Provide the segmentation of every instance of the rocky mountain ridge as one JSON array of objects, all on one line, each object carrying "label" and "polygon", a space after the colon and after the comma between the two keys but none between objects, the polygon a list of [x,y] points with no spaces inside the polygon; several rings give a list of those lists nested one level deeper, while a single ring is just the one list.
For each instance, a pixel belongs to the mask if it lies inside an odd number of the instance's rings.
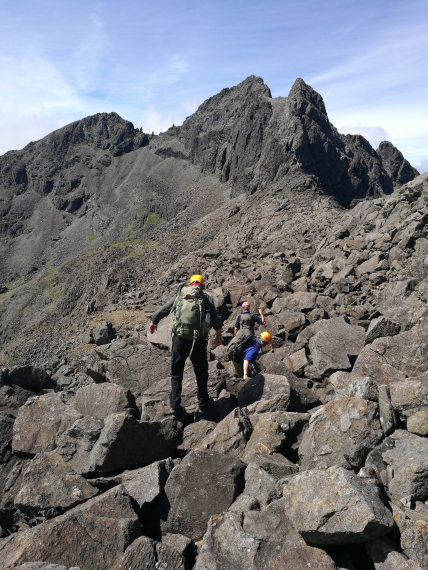
[{"label": "rocky mountain ridge", "polygon": [[[85,154],[99,166],[86,169],[81,180],[89,196],[77,210],[58,209],[62,180],[71,179],[71,159],[83,141],[81,125],[54,134],[65,140],[62,167],[51,191],[43,195],[31,168],[26,165],[27,185],[19,194],[11,181],[2,190],[6,225],[18,214],[18,204],[32,205],[22,227],[2,232],[3,264],[11,278],[0,295],[3,364],[0,379],[0,557],[5,569],[174,569],[221,570],[303,568],[363,570],[428,569],[428,467],[427,463],[428,409],[427,343],[428,335],[428,175],[418,176],[388,142],[375,151],[360,137],[339,135],[328,121],[321,97],[299,79],[287,99],[275,100],[261,80],[251,77],[235,88],[225,90],[204,103],[184,124],[154,138],[125,126],[126,136],[117,139],[102,125],[121,120],[104,114],[88,120],[103,135],[86,134]],[[178,284],[192,273],[203,272],[223,323],[223,347],[210,346],[210,410],[204,417],[196,410],[196,385],[191,367],[186,367],[183,396],[188,418],[179,423],[168,408],[170,323],[162,321],[155,335],[148,335],[145,327],[154,309],[176,292]],[[247,382],[235,377],[225,349],[244,298],[256,309],[262,306],[275,343],[259,360],[262,372]],[[18,256],[27,239],[34,271]],[[37,221],[43,212],[52,222],[43,238]],[[16,163],[17,155],[8,153],[1,171]],[[97,156],[109,156],[110,163],[101,167]]]}]

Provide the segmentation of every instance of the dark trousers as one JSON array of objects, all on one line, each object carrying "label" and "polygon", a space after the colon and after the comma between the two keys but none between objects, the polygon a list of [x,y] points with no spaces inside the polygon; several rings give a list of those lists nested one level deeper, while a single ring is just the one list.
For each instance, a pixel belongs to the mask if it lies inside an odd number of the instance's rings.
[{"label": "dark trousers", "polygon": [[208,373],[207,339],[187,340],[174,335],[172,342],[171,375],[171,385],[170,402],[171,408],[175,409],[180,405],[181,401],[182,384],[185,362],[190,354],[190,359],[193,365],[197,383],[197,393],[199,406],[204,407],[209,403],[209,398],[207,389]]}]

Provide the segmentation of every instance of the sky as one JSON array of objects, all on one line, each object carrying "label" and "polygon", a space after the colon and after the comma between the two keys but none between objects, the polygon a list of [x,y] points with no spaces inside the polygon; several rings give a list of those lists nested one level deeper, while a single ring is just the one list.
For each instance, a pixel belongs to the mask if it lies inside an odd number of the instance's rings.
[{"label": "sky", "polygon": [[225,88],[235,86],[251,74],[261,77],[271,90],[273,97],[287,96],[296,78],[301,77],[323,97],[330,121],[341,133],[359,133],[366,137],[375,149],[382,140],[390,140],[420,172],[428,172],[428,1],[420,0],[262,0],[0,0],[0,154],[20,148],[71,122],[99,112],[115,112],[146,132],[162,132],[173,124],[179,125],[205,100]]}]

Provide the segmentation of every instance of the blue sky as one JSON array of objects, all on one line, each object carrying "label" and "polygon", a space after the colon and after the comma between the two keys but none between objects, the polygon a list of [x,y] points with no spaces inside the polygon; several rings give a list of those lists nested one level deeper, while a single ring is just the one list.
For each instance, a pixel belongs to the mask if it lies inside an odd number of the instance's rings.
[{"label": "blue sky", "polygon": [[84,0],[0,0],[0,153],[19,148],[70,122],[98,112],[116,112],[147,132],[161,132],[173,124],[180,124],[206,99],[223,89],[237,84],[252,74],[262,77],[274,96],[287,96],[295,78],[301,77],[323,96],[330,120],[340,132],[362,133],[376,148],[381,140],[390,140],[414,166],[425,172],[428,168],[428,3],[424,0],[207,0]]}]

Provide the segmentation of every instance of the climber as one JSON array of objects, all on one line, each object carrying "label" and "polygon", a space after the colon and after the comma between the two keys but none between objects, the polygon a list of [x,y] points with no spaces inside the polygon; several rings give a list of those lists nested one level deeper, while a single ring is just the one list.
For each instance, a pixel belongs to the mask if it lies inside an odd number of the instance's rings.
[{"label": "climber", "polygon": [[237,317],[234,329],[235,336],[241,328],[249,328],[254,335],[255,323],[257,323],[260,325],[265,325],[266,321],[262,309],[259,309],[259,315],[253,314],[250,311],[250,303],[247,301],[243,301],[242,306],[243,312]]},{"label": "climber", "polygon": [[185,362],[189,356],[193,366],[197,383],[197,393],[199,409],[202,413],[208,408],[210,401],[207,390],[208,376],[208,359],[207,352],[208,334],[211,327],[216,330],[215,346],[221,345],[222,339],[222,333],[221,322],[218,316],[212,299],[204,290],[205,285],[203,275],[195,274],[190,277],[189,286],[181,286],[176,296],[172,298],[156,312],[155,312],[149,325],[149,333],[154,333],[160,320],[174,312],[174,317],[172,334],[171,377],[170,405],[177,418],[181,420],[186,415],[186,411],[181,405],[182,384]]},{"label": "climber", "polygon": [[251,369],[253,368],[261,350],[263,348],[272,343],[272,336],[269,332],[265,331],[253,339],[255,340],[243,349],[242,356],[239,360],[236,356],[232,361],[236,372],[237,376],[245,380],[250,378]]}]

